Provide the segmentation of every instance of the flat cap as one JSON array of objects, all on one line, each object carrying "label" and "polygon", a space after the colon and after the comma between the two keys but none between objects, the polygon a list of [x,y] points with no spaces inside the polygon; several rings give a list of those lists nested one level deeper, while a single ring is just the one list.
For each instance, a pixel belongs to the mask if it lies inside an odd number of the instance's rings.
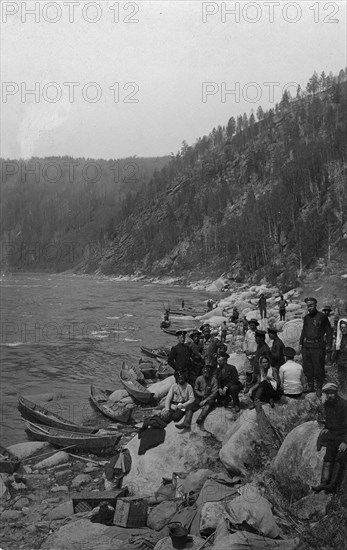
[{"label": "flat cap", "polygon": [[258,323],[257,319],[253,318],[249,320],[248,319],[248,324],[254,323],[257,327],[259,325],[259,321]]},{"label": "flat cap", "polygon": [[304,301],[307,305],[310,302],[312,302],[316,304],[317,304],[317,299],[313,297],[307,297],[307,299],[306,297]]},{"label": "flat cap", "polygon": [[322,387],[322,391],[325,392],[337,392],[338,390],[338,388],[336,384],[332,383],[327,383]]}]

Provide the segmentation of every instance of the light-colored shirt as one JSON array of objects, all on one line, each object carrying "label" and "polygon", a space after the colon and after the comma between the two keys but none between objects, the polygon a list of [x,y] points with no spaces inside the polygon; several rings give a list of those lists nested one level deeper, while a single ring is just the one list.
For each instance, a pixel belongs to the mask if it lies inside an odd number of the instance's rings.
[{"label": "light-colored shirt", "polygon": [[186,383],[183,387],[176,383],[174,383],[171,387],[167,395],[165,402],[165,409],[170,410],[171,403],[177,404],[180,403],[185,407],[189,404],[193,403],[195,399],[194,396],[193,389],[191,385]]},{"label": "light-colored shirt", "polygon": [[257,349],[257,344],[255,340],[255,332],[249,329],[248,329],[245,335],[245,336],[242,347],[243,351],[250,353],[254,353]]},{"label": "light-colored shirt", "polygon": [[303,371],[302,366],[298,363],[292,360],[287,360],[285,364],[280,367],[279,371],[279,375],[284,394],[291,395],[296,395],[302,393],[303,389],[302,385]]}]

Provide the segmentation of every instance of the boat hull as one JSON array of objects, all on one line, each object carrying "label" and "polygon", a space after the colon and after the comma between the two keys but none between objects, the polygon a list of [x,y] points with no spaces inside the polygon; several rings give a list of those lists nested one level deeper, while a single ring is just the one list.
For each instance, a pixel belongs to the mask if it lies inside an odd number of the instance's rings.
[{"label": "boat hull", "polygon": [[145,388],[139,384],[126,368],[124,362],[122,369],[120,373],[120,380],[123,386],[131,397],[136,401],[143,404],[147,404],[153,399],[154,395]]},{"label": "boat hull", "polygon": [[112,393],[101,389],[91,384],[89,396],[91,401],[96,408],[105,416],[117,422],[124,423],[126,424],[131,422],[132,413],[132,409],[120,406],[115,403],[111,404],[108,399],[108,396]]}]

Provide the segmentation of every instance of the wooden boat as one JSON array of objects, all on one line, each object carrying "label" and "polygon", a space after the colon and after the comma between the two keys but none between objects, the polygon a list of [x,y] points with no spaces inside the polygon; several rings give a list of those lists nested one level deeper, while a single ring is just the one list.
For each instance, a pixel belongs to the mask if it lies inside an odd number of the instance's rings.
[{"label": "wooden boat", "polygon": [[141,370],[138,365],[136,365],[130,364],[125,361],[123,361],[122,368],[125,371],[129,372],[129,374],[138,382],[142,385],[145,385],[144,376],[143,372]]},{"label": "wooden boat", "polygon": [[103,390],[91,384],[89,395],[90,399],[97,409],[103,414],[109,418],[117,422],[124,423],[130,423],[132,414],[132,409],[123,407],[116,403],[109,400],[109,396],[113,392],[109,390]]},{"label": "wooden boat", "polygon": [[132,397],[137,401],[143,404],[147,404],[154,396],[154,394],[150,392],[137,381],[131,374],[129,370],[127,370],[125,362],[123,364],[120,374],[120,380],[123,386],[127,391],[131,397]]},{"label": "wooden boat", "polygon": [[26,429],[36,440],[47,441],[53,445],[60,447],[69,447],[80,450],[92,452],[96,454],[101,453],[112,452],[117,444],[121,440],[121,435],[117,432],[110,434],[89,434],[74,432],[70,432],[47,426],[35,424],[25,420]]},{"label": "wooden boat", "polygon": [[41,406],[19,395],[18,402],[18,409],[24,419],[38,423],[68,431],[74,431],[74,432],[91,434],[96,433],[99,429],[98,427],[82,426],[71,422]]},{"label": "wooden boat", "polygon": [[145,361],[140,359],[139,363],[139,367],[143,373],[146,381],[149,380],[156,378],[157,368],[158,364],[154,365],[153,361]]},{"label": "wooden boat", "polygon": [[5,447],[0,445],[0,473],[12,474],[17,471],[18,471],[21,465],[21,461],[12,453]]},{"label": "wooden boat", "polygon": [[143,347],[143,345],[140,349],[144,355],[157,359],[166,360],[169,354],[170,349],[164,348],[151,348]]},{"label": "wooden boat", "polygon": [[190,316],[195,317],[204,315],[207,312],[205,311],[199,311],[187,309],[182,310],[178,310],[174,309],[175,310],[170,310],[169,314],[173,316]]}]

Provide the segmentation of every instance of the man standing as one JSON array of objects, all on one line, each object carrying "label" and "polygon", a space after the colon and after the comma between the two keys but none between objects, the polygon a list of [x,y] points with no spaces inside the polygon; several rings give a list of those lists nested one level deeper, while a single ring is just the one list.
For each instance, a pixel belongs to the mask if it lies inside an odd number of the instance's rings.
[{"label": "man standing", "polygon": [[301,365],[293,360],[296,353],[294,349],[290,347],[285,347],[283,351],[286,362],[279,368],[279,376],[284,395],[293,398],[298,397],[302,394],[303,390],[304,377],[303,373],[303,369]]},{"label": "man standing", "polygon": [[267,317],[267,313],[266,309],[267,305],[266,299],[264,294],[262,293],[259,298],[258,304],[259,312],[260,310],[261,319],[265,318]]},{"label": "man standing", "polygon": [[280,300],[278,304],[280,317],[280,322],[281,320],[285,321],[286,309],[286,308],[288,305],[287,299],[286,301],[283,296],[282,294],[280,297]]},{"label": "man standing", "polygon": [[219,340],[211,336],[211,331],[209,323],[203,325],[200,329],[203,334],[203,339],[202,343],[203,349],[202,356],[203,354],[204,363],[209,365],[213,367],[213,370],[215,370],[217,365],[217,351]]},{"label": "man standing", "polygon": [[327,493],[333,493],[335,491],[343,465],[347,458],[347,401],[338,396],[338,389],[336,385],[332,383],[328,383],[322,389],[325,396],[324,408],[326,417],[325,422],[325,427],[319,436],[317,443],[317,447],[318,451],[323,446],[327,447],[325,452],[320,485],[311,488],[316,492],[319,492],[323,490]]},{"label": "man standing", "polygon": [[278,332],[276,328],[272,327],[268,329],[269,338],[272,340],[271,353],[271,360],[272,366],[276,367],[278,371],[278,368],[285,363],[283,351],[284,349],[284,344],[282,340],[278,336],[277,332]]},{"label": "man standing", "polygon": [[191,341],[186,344],[190,349],[191,353],[191,365],[192,363],[189,379],[189,383],[194,387],[195,381],[199,375],[200,376],[203,365],[203,347],[201,339],[201,332],[197,330],[193,330],[190,334]]},{"label": "man standing", "polygon": [[340,389],[345,395],[347,392],[347,318],[343,318],[338,321],[337,330],[337,335],[333,357],[333,361],[336,363],[338,372],[338,378]]},{"label": "man standing", "polygon": [[226,320],[225,322],[224,320],[220,328],[221,332],[220,341],[223,343],[225,343],[227,335],[228,329],[226,324]]},{"label": "man standing", "polygon": [[185,343],[186,331],[176,331],[176,336],[178,340],[177,345],[173,346],[170,351],[168,358],[168,364],[177,372],[181,371],[185,371],[189,372],[191,367],[191,352],[189,348]]},{"label": "man standing", "polygon": [[[321,312],[317,311],[317,300],[314,298],[306,298],[305,301],[307,305],[308,313],[304,318],[303,327],[300,339],[300,344],[302,352],[304,374],[307,380],[308,387],[307,392],[314,392],[314,384],[316,381],[316,393],[317,397],[321,397],[322,393],[322,388],[325,376],[325,347],[332,348],[332,331],[330,323],[327,317]],[[326,344],[324,339],[326,335]]]}]

